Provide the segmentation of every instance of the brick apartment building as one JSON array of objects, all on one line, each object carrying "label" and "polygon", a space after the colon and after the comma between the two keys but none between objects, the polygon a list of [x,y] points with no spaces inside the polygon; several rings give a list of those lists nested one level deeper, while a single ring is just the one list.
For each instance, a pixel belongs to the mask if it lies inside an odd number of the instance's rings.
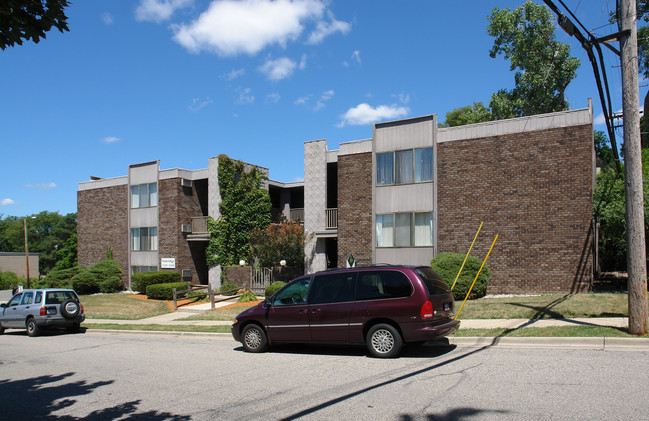
[{"label": "brick apartment building", "polygon": [[[307,235],[305,270],[309,272],[345,265],[352,255],[357,265],[383,263],[428,265],[438,251],[466,252],[482,220],[485,224],[471,254],[483,260],[496,233],[500,235],[488,262],[492,272],[488,293],[511,293],[574,292],[589,289],[593,275],[593,252],[592,200],[595,169],[592,112],[590,108],[449,128],[438,128],[436,115],[375,124],[370,139],[341,143],[338,150],[328,150],[326,139],[304,143],[304,182],[293,183],[267,182],[275,216],[280,213],[291,219],[303,221]],[[94,178],[78,185],[78,230],[79,264],[89,266],[103,259],[108,245],[125,272],[125,284],[129,286],[130,274],[145,270],[176,270],[190,282],[219,286],[220,268],[206,268],[205,254],[208,238],[206,216],[218,217],[218,159],[211,158],[207,169],[193,171],[180,169],[160,170],[158,161],[129,166],[127,176],[108,179]]]}]

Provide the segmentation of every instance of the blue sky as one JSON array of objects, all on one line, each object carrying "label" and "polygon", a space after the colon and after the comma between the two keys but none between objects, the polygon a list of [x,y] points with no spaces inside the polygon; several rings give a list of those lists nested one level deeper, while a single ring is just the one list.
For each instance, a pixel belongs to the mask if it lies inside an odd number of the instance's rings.
[{"label": "blue sky", "polygon": [[[64,213],[76,212],[77,185],[92,176],[111,177],[125,175],[129,164],[160,159],[161,168],[206,169],[209,158],[221,154],[269,168],[271,179],[289,182],[303,179],[303,142],[326,138],[330,149],[336,149],[339,143],[371,137],[371,123],[434,114],[443,122],[445,112],[480,100],[487,106],[492,93],[515,84],[508,60],[488,56],[493,41],[485,31],[492,8],[518,7],[523,1],[452,1],[324,0],[108,0],[74,1],[67,10],[70,32],[51,31],[38,45],[30,42],[0,51],[0,80],[4,81],[0,102],[0,135],[3,151],[0,184],[0,215],[24,216],[44,211]],[[556,38],[572,46],[571,52],[583,62],[566,94],[571,108],[585,108],[592,97],[598,130],[603,128],[595,81],[586,55],[576,41],[559,29]],[[595,0],[565,2],[587,27],[601,36],[616,31],[606,22],[614,1]],[[618,59],[604,50],[615,110],[622,109]],[[641,85],[641,99],[648,89]]]}]

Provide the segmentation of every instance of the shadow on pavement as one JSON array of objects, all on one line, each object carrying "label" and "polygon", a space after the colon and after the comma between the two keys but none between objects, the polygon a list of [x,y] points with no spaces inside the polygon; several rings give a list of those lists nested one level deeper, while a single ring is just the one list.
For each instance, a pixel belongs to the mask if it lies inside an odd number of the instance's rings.
[{"label": "shadow on pavement", "polygon": [[76,403],[75,397],[95,393],[99,387],[112,384],[113,380],[90,383],[83,381],[71,381],[70,377],[76,373],[70,372],[60,375],[48,375],[18,380],[0,380],[0,412],[2,419],[11,420],[38,420],[43,419],[66,420],[105,420],[128,419],[165,420],[185,421],[190,420],[190,416],[175,415],[167,412],[148,411],[144,412],[137,412],[138,400],[96,410],[84,417],[75,417],[67,415],[57,416],[54,412],[70,407]]}]

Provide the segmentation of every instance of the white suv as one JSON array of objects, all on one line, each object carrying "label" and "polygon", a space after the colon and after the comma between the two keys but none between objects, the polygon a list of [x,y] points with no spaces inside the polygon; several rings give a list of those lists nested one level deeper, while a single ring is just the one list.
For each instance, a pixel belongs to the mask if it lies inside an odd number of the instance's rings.
[{"label": "white suv", "polygon": [[28,289],[16,294],[5,304],[0,304],[0,335],[8,328],[26,329],[29,336],[33,337],[38,335],[41,329],[53,327],[65,327],[72,332],[78,332],[81,324],[85,319],[84,309],[75,291],[70,289]]}]

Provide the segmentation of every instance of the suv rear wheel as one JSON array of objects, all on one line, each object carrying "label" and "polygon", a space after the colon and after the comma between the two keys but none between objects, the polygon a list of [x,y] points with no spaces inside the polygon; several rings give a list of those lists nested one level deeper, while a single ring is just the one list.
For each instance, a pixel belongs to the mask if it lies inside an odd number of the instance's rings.
[{"label": "suv rear wheel", "polygon": [[366,344],[370,352],[374,357],[383,358],[392,358],[397,356],[400,352],[402,345],[402,339],[397,329],[388,324],[376,324],[368,332],[366,338]]},{"label": "suv rear wheel", "polygon": [[34,337],[38,336],[40,332],[40,328],[38,326],[36,322],[33,318],[29,318],[26,323],[26,326],[27,332],[30,337]]}]

